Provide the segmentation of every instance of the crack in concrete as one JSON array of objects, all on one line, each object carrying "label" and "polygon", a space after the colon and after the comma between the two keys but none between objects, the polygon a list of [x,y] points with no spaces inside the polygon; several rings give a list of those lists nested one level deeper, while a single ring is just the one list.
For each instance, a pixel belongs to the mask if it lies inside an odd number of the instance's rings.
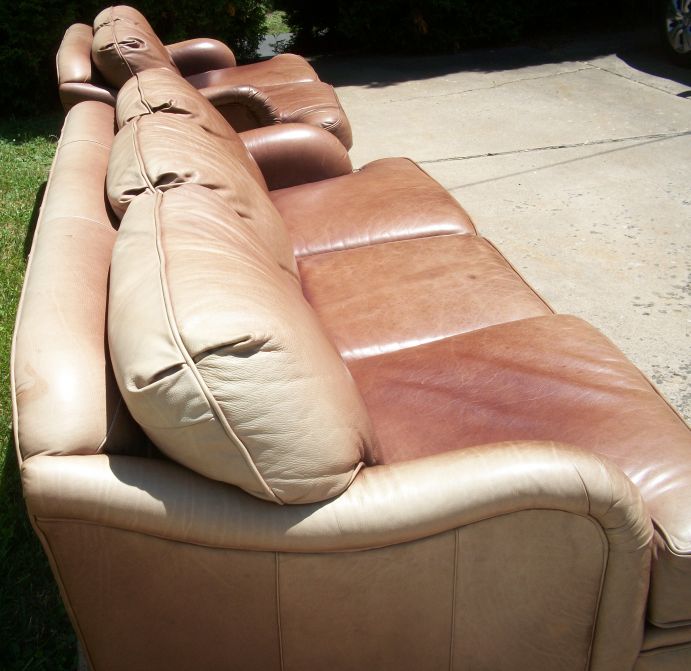
[{"label": "crack in concrete", "polygon": [[582,67],[571,70],[565,70],[558,72],[515,79],[490,85],[460,90],[431,96],[426,95],[398,98],[382,101],[385,104],[404,102],[423,99],[427,100],[458,95],[462,95],[473,92],[492,90],[498,88],[505,86],[523,82],[555,77],[576,73],[592,69],[600,69],[587,63],[584,63],[585,67]]},{"label": "crack in concrete", "polygon": [[641,85],[654,90],[658,92],[662,92],[675,97],[680,97],[679,95],[671,92],[660,86],[657,86],[652,83],[639,80],[622,73],[614,71],[600,65],[598,65],[588,61],[580,61],[592,68],[603,72],[626,80],[634,84]]},{"label": "crack in concrete", "polygon": [[619,143],[631,141],[648,140],[667,139],[691,135],[691,129],[682,131],[613,138],[574,143],[545,146],[485,153],[423,160],[415,161],[420,164],[427,164],[456,161],[460,161],[481,158],[529,153],[562,149],[567,149]]}]

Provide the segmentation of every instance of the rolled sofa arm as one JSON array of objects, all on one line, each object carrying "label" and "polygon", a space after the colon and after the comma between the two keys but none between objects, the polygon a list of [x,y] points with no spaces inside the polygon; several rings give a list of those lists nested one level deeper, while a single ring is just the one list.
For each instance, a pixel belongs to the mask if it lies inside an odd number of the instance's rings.
[{"label": "rolled sofa arm", "polygon": [[236,59],[231,49],[224,43],[212,38],[195,38],[167,45],[168,50],[175,64],[183,76],[189,76],[207,71],[232,67],[236,67]]},{"label": "rolled sofa arm", "polygon": [[[21,465],[24,492],[32,522],[48,553],[69,610],[83,638],[109,640],[98,605],[104,598],[114,613],[121,609],[132,619],[131,595],[148,590],[147,605],[136,617],[153,618],[171,597],[165,576],[152,583],[149,575],[194,570],[196,594],[188,617],[200,617],[193,604],[208,609],[203,593],[230,611],[221,617],[242,616],[256,628],[249,614],[256,596],[281,588],[281,610],[290,613],[292,649],[312,654],[311,636],[340,635],[337,625],[322,631],[334,611],[320,591],[336,589],[340,599],[352,593],[346,617],[370,617],[358,607],[360,594],[367,604],[412,599],[418,605],[387,609],[400,627],[411,627],[410,613],[422,608],[445,622],[443,638],[449,634],[447,615],[455,611],[457,635],[451,638],[452,654],[480,654],[505,661],[485,668],[503,669],[525,636],[518,625],[523,607],[530,622],[546,625],[522,649],[526,656],[541,655],[540,644],[552,649],[545,654],[573,655],[560,649],[566,639],[590,669],[631,669],[641,644],[648,583],[652,524],[637,489],[616,467],[589,453],[550,443],[505,443],[461,450],[397,464],[366,468],[342,496],[323,503],[281,507],[254,498],[235,488],[206,479],[172,463],[150,459],[102,455],[30,458]],[[104,555],[120,579],[106,578],[96,562],[83,559]],[[118,655],[144,656],[151,639],[144,645],[131,640],[132,651],[119,644]],[[252,588],[247,602],[240,600],[232,584],[235,575]],[[350,648],[378,637],[365,627],[370,638],[358,638]],[[168,648],[172,637],[167,631],[158,650]],[[199,649],[213,649],[212,641],[195,641]],[[265,622],[275,622],[275,613],[263,613]],[[291,585],[310,586],[293,594]],[[101,654],[93,643],[92,661]],[[306,663],[295,668],[320,668]],[[524,668],[554,668],[541,664]]]},{"label": "rolled sofa arm", "polygon": [[337,138],[326,130],[305,124],[293,123],[258,128],[240,133],[241,138],[259,166],[270,190],[279,189],[350,174],[353,169],[347,150]]}]

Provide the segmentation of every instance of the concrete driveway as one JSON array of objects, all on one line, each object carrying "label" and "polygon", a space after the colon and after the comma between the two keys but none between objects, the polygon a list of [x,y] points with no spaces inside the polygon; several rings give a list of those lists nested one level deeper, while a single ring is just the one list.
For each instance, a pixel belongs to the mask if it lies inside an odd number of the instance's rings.
[{"label": "concrete driveway", "polygon": [[314,63],[323,80],[333,83],[352,124],[355,142],[351,155],[356,166],[384,156],[409,156],[447,188],[471,214],[480,232],[492,240],[557,312],[580,315],[606,333],[641,369],[684,416],[691,421],[691,77],[691,71],[666,65],[646,33],[631,33],[556,45],[543,44],[499,50],[481,50],[453,56],[416,58],[322,58]]}]

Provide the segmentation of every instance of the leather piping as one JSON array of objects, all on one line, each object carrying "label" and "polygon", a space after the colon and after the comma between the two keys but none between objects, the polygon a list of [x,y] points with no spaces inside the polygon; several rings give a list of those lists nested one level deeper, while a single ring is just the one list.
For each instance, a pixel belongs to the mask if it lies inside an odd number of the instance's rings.
[{"label": "leather piping", "polygon": [[215,398],[208,388],[194,361],[187,350],[179,333],[168,288],[166,273],[165,253],[163,248],[159,215],[162,194],[159,190],[155,190],[154,219],[154,227],[156,239],[156,249],[159,261],[160,277],[160,284],[170,332],[183,358],[196,380],[212,412],[229,439],[233,443],[244,460],[250,471],[255,477],[260,488],[271,501],[282,504],[284,503],[274,492],[261,475],[249,454],[247,449],[228,423]]}]

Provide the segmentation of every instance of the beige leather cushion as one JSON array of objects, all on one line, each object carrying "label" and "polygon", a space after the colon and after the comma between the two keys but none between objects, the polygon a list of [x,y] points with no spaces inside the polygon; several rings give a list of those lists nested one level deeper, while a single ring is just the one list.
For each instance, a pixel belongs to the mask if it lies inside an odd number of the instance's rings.
[{"label": "beige leather cushion", "polygon": [[110,202],[117,215],[121,218],[134,196],[147,191],[165,191],[186,183],[197,183],[214,190],[223,198],[229,208],[251,224],[282,266],[297,274],[297,268],[289,235],[280,215],[266,193],[236,154],[236,147],[228,141],[212,136],[190,120],[173,115],[157,113],[152,115],[136,118],[120,130],[115,139],[110,157],[107,178],[107,191]]},{"label": "beige leather cushion", "polygon": [[129,409],[156,445],[175,460],[208,477],[238,485],[255,496],[280,503],[314,502],[332,497],[346,489],[361,466],[365,449],[372,443],[369,418],[351,376],[304,297],[298,280],[279,266],[249,222],[228,207],[217,194],[194,184],[166,192],[140,196],[133,202],[121,224],[112,258],[108,321],[109,342],[116,378]]},{"label": "beige leather cushion", "polygon": [[137,74],[124,84],[117,96],[116,113],[118,128],[122,127],[135,118],[158,112],[169,114],[192,121],[212,135],[226,140],[232,148],[235,156],[262,187],[267,190],[266,183],[259,168],[235,130],[229,124],[210,101],[180,75],[166,68],[153,68]]},{"label": "beige leather cushion", "polygon": [[91,51],[93,60],[103,77],[112,85],[119,88],[135,73],[154,67],[163,67],[179,72],[165,46],[158,37],[144,16],[134,8],[126,6],[107,7],[98,14],[94,22],[94,37]]}]

